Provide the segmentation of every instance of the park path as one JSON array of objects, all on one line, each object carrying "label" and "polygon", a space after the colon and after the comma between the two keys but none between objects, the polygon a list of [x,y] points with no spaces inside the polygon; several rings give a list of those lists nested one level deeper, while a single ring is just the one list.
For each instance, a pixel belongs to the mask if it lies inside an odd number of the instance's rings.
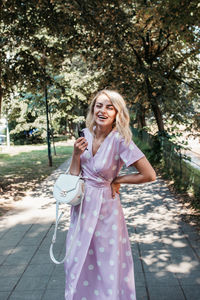
[{"label": "park path", "polygon": [[[139,185],[124,185],[121,189],[121,198],[130,238],[134,260],[137,300],[198,300],[200,293],[200,270],[199,266],[200,244],[199,235],[194,227],[184,222],[181,217],[184,212],[182,205],[173,197],[162,179],[158,178],[156,182]],[[55,219],[55,202],[52,196],[52,187],[55,180],[61,172],[65,170],[68,162],[66,162],[42,183],[37,190],[33,191],[22,200],[16,204],[13,210],[3,216],[0,221],[0,300],[64,300],[64,274],[63,265],[54,265],[49,258],[49,248],[54,228],[53,223]],[[64,255],[66,230],[69,222],[63,222],[57,240],[57,246],[55,252],[58,257]],[[65,214],[69,217],[69,208]],[[122,173],[128,171],[123,169]]]}]

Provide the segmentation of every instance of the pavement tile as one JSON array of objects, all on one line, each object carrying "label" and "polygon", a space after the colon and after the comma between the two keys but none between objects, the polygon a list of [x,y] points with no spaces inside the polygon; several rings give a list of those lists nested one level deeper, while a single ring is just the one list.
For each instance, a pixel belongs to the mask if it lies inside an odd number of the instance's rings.
[{"label": "pavement tile", "polygon": [[[10,300],[41,300],[42,298],[43,292],[44,294],[44,290],[35,290],[31,291],[14,291],[11,295],[9,299]],[[57,300],[56,297],[55,300]]]},{"label": "pavement tile", "polygon": [[52,275],[52,276],[48,283],[47,289],[60,289],[64,290],[65,288],[65,278],[64,274],[60,274],[60,276],[58,276]]},{"label": "pavement tile", "polygon": [[176,275],[179,280],[181,284],[182,285],[186,285],[184,286],[191,285],[199,285],[199,289],[200,287],[200,268],[197,269],[199,270],[191,270],[190,272],[183,274],[184,273],[180,274],[176,274]]},{"label": "pavement tile", "polygon": [[35,249],[36,248],[30,247],[17,247],[19,248],[15,248],[13,253],[8,256],[7,257],[3,263],[3,265],[11,265],[28,264],[33,256]]},{"label": "pavement tile", "polygon": [[41,276],[45,275],[44,276],[48,274],[51,274],[54,268],[54,265],[52,264],[39,264],[33,265],[35,264],[30,264],[27,268],[23,275],[23,277],[27,276],[34,277]]},{"label": "pavement tile", "polygon": [[[168,285],[164,286],[165,285],[159,286],[159,285],[157,286],[149,286],[148,289],[150,297],[150,300],[183,300],[185,299],[183,293],[181,289],[178,285],[176,286],[170,286],[170,289]],[[190,300],[189,298],[188,300]]]},{"label": "pavement tile", "polygon": [[34,264],[34,265],[39,264],[48,264],[52,262],[50,258],[49,252],[46,251],[45,253],[41,253],[39,252],[38,254],[38,251],[32,259],[30,263],[31,265]]},{"label": "pavement tile", "polygon": [[33,238],[24,237],[20,242],[18,245],[21,246],[39,246],[41,244],[43,237],[39,237],[41,236]]},{"label": "pavement tile", "polygon": [[23,291],[28,291],[43,290],[45,289],[50,277],[50,275],[41,276],[22,276],[22,277],[19,282],[15,290],[16,292]]},{"label": "pavement tile", "polygon": [[135,283],[137,287],[144,286],[145,286],[145,282],[144,273],[142,272],[137,272],[137,271],[136,269],[134,273],[135,275]]},{"label": "pavement tile", "polygon": [[186,297],[187,300],[198,300],[200,297],[200,287],[199,283],[198,285],[192,284],[194,285],[182,285],[182,288]]},{"label": "pavement tile", "polygon": [[157,272],[145,272],[145,275],[148,287],[153,286],[177,286],[179,283],[176,277],[173,273],[165,271],[161,271]]},{"label": "pavement tile", "polygon": [[9,277],[0,277],[0,291],[3,292],[11,291],[16,284],[20,276],[11,276]]},{"label": "pavement tile", "polygon": [[65,299],[64,294],[65,290],[64,292],[64,289],[63,289],[57,288],[59,289],[47,289],[42,300],[63,300]]},{"label": "pavement tile", "polygon": [[137,283],[136,285],[136,296],[137,300],[148,300],[147,291],[145,286],[137,286]]},{"label": "pavement tile", "polygon": [[10,292],[0,292],[0,299],[3,300],[7,300]]},{"label": "pavement tile", "polygon": [[20,276],[24,271],[26,267],[25,263],[24,265],[14,265],[16,266],[5,265],[1,266],[0,271],[0,278],[5,277],[9,277]]},{"label": "pavement tile", "polygon": [[139,259],[134,258],[136,259],[133,258],[134,262],[134,270],[136,273],[139,272],[143,272],[142,266],[142,262],[141,259],[137,258]]}]

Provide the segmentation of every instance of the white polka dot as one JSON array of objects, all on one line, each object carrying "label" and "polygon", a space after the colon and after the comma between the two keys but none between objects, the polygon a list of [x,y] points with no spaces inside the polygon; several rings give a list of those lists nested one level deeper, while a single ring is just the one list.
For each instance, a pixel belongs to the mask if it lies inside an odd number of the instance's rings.
[{"label": "white polka dot", "polygon": [[110,143],[107,149],[108,149],[108,152],[111,148],[112,147]]},{"label": "white polka dot", "polygon": [[93,265],[89,265],[88,268],[89,270],[93,270],[94,268],[94,266]]},{"label": "white polka dot", "polygon": [[115,215],[118,215],[119,213],[118,209],[115,209],[114,212]]},{"label": "white polka dot", "polygon": [[99,295],[99,291],[98,290],[94,290],[94,294],[97,295]]},{"label": "white polka dot", "polygon": [[88,158],[89,160],[90,156],[90,153],[87,151],[85,155],[87,159]]},{"label": "white polka dot", "polygon": [[96,215],[98,214],[96,210],[94,210],[93,213],[94,216],[98,216]]},{"label": "white polka dot", "polygon": [[80,248],[81,244],[81,243],[78,239],[77,244]]},{"label": "white polka dot", "polygon": [[98,182],[102,182],[103,180],[102,179],[98,177],[97,180]]},{"label": "white polka dot", "polygon": [[115,155],[115,160],[118,160],[119,159],[119,155]]},{"label": "white polka dot", "polygon": [[112,289],[108,289],[108,294],[111,295],[112,295],[113,292]]},{"label": "white polka dot", "polygon": [[95,234],[96,237],[100,236],[100,234],[101,236],[100,231],[96,231]]},{"label": "white polka dot", "polygon": [[112,280],[114,280],[114,275],[112,274],[110,274],[109,278]]},{"label": "white polka dot", "polygon": [[77,262],[78,262],[78,258],[76,257],[74,257],[74,261]]},{"label": "white polka dot", "polygon": [[83,284],[84,286],[88,286],[89,282],[88,281],[84,281]]},{"label": "white polka dot", "polygon": [[126,276],[124,279],[125,282],[128,282],[129,280],[128,276],[127,278]]},{"label": "white polka dot", "polygon": [[131,143],[129,147],[130,150],[133,150],[134,149],[134,145]]},{"label": "white polka dot", "polygon": [[81,216],[82,219],[85,219],[85,215],[84,212]]},{"label": "white polka dot", "polygon": [[135,299],[135,298],[134,294],[131,294],[130,297],[131,299]]},{"label": "white polka dot", "polygon": [[102,220],[103,220],[104,216],[103,215],[99,215],[99,219]]},{"label": "white polka dot", "polygon": [[126,267],[126,263],[122,263],[122,268],[125,269]]},{"label": "white polka dot", "polygon": [[97,261],[97,265],[100,266],[101,266],[101,261]]},{"label": "white polka dot", "polygon": [[112,260],[110,260],[109,263],[112,267],[114,265],[114,261]]},{"label": "white polka dot", "polygon": [[126,256],[131,256],[131,252],[130,251],[126,251]]},{"label": "white polka dot", "polygon": [[104,252],[104,248],[102,247],[100,247],[99,250],[102,254]]},{"label": "white polka dot", "polygon": [[117,225],[115,224],[112,225],[112,230],[115,230],[113,231],[117,230]]},{"label": "white polka dot", "polygon": [[114,239],[110,239],[109,242],[109,244],[113,245],[115,241]]},{"label": "white polka dot", "polygon": [[71,279],[75,279],[75,277],[73,273],[70,274]]},{"label": "white polka dot", "polygon": [[92,233],[93,232],[93,228],[91,227],[89,227],[88,230],[89,233]]},{"label": "white polka dot", "polygon": [[90,202],[91,200],[90,196],[87,196],[86,199],[87,202]]},{"label": "white polka dot", "polygon": [[105,164],[106,163],[106,159],[104,159],[102,163]]},{"label": "white polka dot", "polygon": [[112,168],[113,172],[117,167],[115,164]]},{"label": "white polka dot", "polygon": [[117,254],[119,257],[119,250],[117,250]]},{"label": "white polka dot", "polygon": [[94,253],[92,249],[89,250],[89,255],[93,255],[93,253]]},{"label": "white polka dot", "polygon": [[100,282],[101,280],[101,276],[99,275],[97,275],[97,278]]},{"label": "white polka dot", "polygon": [[126,238],[123,238],[122,241],[123,244],[127,243],[126,242]]}]

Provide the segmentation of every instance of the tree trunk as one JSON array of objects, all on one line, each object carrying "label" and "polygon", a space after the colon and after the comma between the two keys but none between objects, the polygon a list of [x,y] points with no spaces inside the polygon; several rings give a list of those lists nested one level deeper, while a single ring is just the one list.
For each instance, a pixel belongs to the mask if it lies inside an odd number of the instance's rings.
[{"label": "tree trunk", "polygon": [[163,132],[165,131],[164,126],[162,115],[161,111],[157,102],[156,98],[152,98],[152,96],[149,100],[156,120],[159,132]]},{"label": "tree trunk", "polygon": [[2,103],[3,93],[1,85],[0,88],[0,117],[1,119],[2,107]]},{"label": "tree trunk", "polygon": [[153,94],[152,95],[153,91],[151,84],[147,75],[145,76],[145,80],[147,88],[147,93],[150,104],[155,117],[159,132],[163,133],[165,132],[163,120],[162,114],[156,98]]},{"label": "tree trunk", "polygon": [[137,117],[138,128],[141,128],[146,127],[145,112],[145,108],[141,105],[143,104],[139,104],[139,112],[138,110],[137,115],[136,119]]}]

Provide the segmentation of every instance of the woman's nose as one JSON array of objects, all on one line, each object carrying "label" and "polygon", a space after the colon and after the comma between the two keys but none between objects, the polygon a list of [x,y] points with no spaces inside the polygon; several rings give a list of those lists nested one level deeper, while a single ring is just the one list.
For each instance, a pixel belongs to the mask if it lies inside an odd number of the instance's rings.
[{"label": "woman's nose", "polygon": [[101,113],[102,112],[105,112],[105,108],[107,107],[103,106],[100,108]]}]

